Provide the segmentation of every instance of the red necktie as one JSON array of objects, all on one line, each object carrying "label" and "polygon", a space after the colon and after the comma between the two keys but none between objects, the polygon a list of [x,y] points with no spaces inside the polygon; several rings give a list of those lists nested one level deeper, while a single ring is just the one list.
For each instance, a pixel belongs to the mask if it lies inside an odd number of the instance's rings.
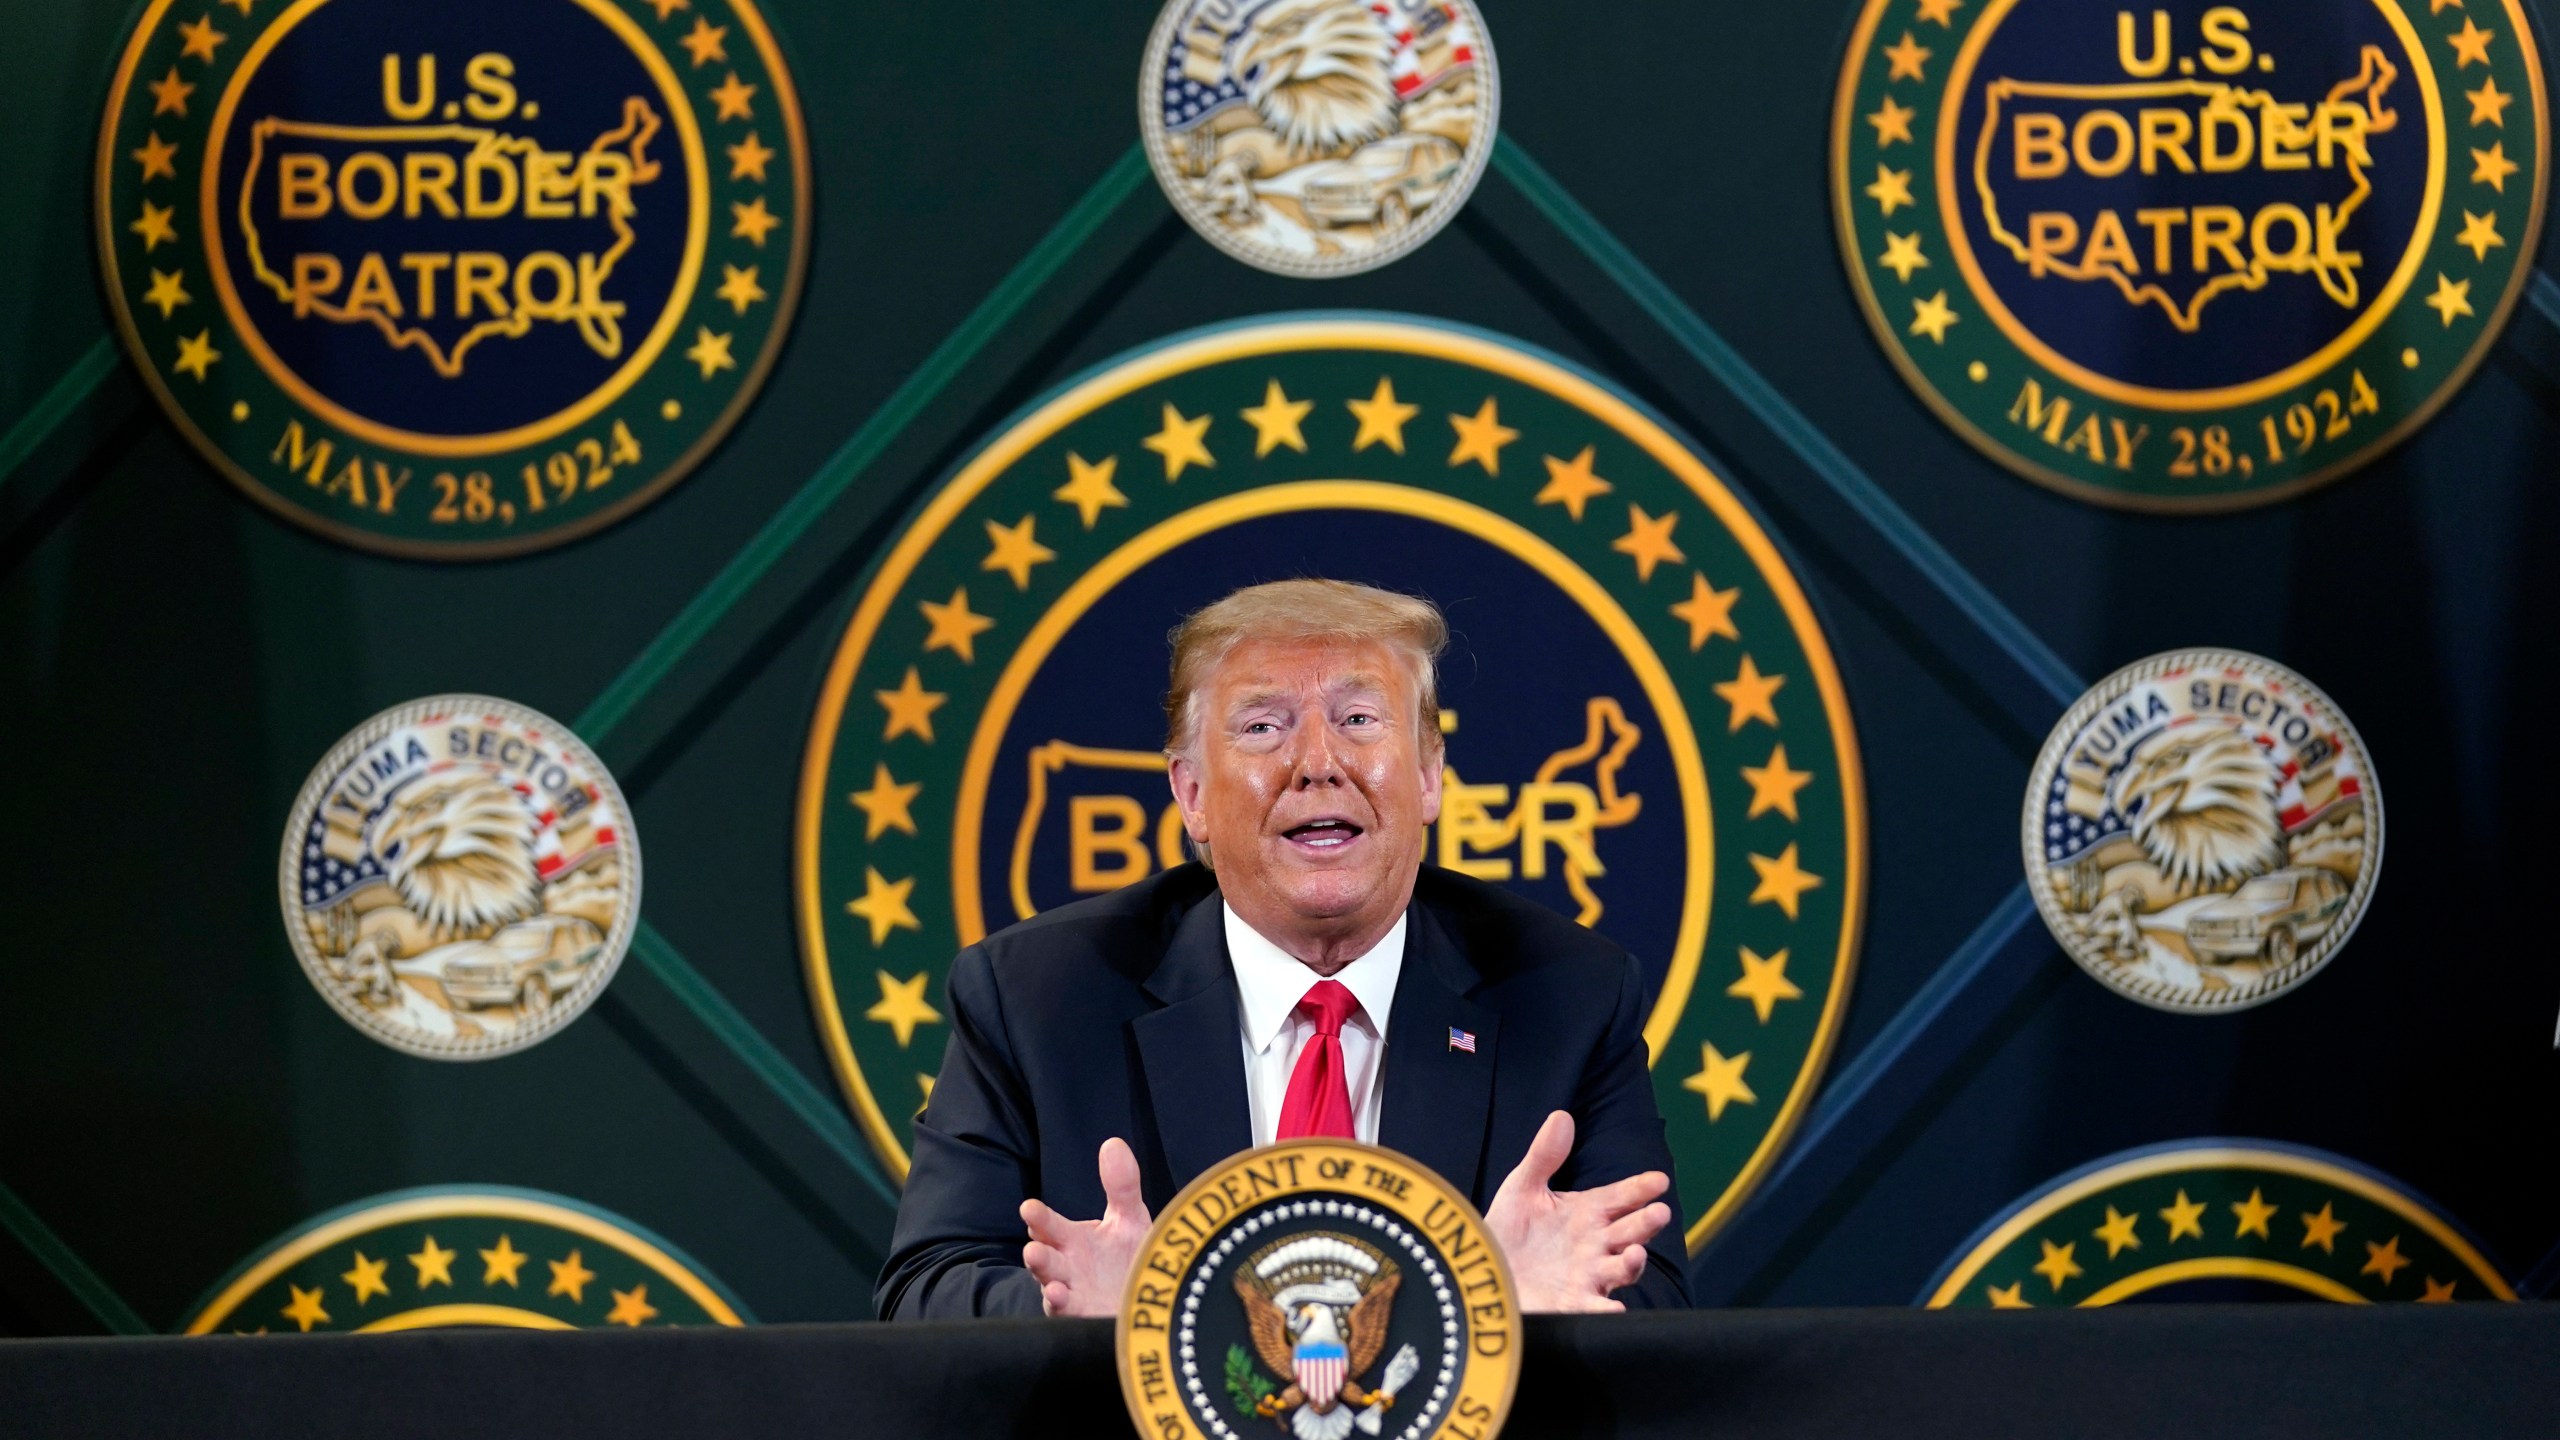
[{"label": "red necktie", "polygon": [[1316,1028],[1297,1059],[1278,1122],[1276,1140],[1315,1136],[1355,1139],[1344,1053],[1340,1037],[1342,1024],[1360,1003],[1348,988],[1336,981],[1324,978],[1311,986],[1294,1011],[1308,1018]]}]

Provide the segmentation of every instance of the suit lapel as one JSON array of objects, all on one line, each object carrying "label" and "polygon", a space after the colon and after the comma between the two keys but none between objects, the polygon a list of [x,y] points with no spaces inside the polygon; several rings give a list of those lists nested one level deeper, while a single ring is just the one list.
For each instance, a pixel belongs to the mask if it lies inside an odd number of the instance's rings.
[{"label": "suit lapel", "polygon": [[1235,985],[1223,933],[1222,906],[1214,889],[1185,915],[1145,989],[1164,1006],[1132,1021],[1171,1185],[1176,1189],[1251,1143],[1250,1109],[1243,1066]]},{"label": "suit lapel", "polygon": [[[1462,1191],[1474,1194],[1491,1116],[1490,1098],[1497,1057],[1499,1014],[1466,998],[1479,977],[1431,913],[1418,903],[1409,911],[1408,948],[1392,1007],[1385,1064],[1380,1143],[1425,1164]],[[1475,1036],[1475,1052],[1458,1051],[1449,1044],[1452,1029]]]}]

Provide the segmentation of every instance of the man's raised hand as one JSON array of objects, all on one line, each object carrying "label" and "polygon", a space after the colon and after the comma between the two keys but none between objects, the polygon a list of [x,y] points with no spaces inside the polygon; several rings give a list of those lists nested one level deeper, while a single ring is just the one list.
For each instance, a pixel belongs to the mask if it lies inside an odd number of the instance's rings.
[{"label": "man's raised hand", "polygon": [[1668,1176],[1653,1170],[1584,1192],[1556,1192],[1548,1184],[1573,1151],[1574,1125],[1570,1115],[1559,1110],[1548,1116],[1519,1165],[1505,1179],[1486,1214],[1487,1226],[1502,1247],[1519,1291],[1521,1309],[1532,1312],[1613,1312],[1625,1309],[1609,1292],[1638,1281],[1647,1265],[1645,1244],[1671,1220],[1670,1206],[1659,1201],[1669,1188]]},{"label": "man's raised hand", "polygon": [[1031,1238],[1023,1251],[1025,1265],[1042,1288],[1043,1310],[1048,1315],[1109,1316],[1117,1314],[1130,1265],[1153,1221],[1142,1195],[1139,1167],[1127,1143],[1116,1137],[1104,1141],[1098,1156],[1099,1176],[1107,1204],[1102,1218],[1092,1221],[1069,1221],[1038,1199],[1025,1200],[1019,1211]]}]

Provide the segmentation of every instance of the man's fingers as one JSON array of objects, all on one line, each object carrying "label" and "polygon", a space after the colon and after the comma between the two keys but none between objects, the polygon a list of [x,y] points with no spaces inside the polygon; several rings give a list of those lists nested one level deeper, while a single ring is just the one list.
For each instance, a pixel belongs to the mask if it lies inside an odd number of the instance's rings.
[{"label": "man's fingers", "polygon": [[1025,1202],[1020,1211],[1030,1235],[1035,1239],[1061,1251],[1071,1244],[1076,1233],[1077,1222],[1070,1221],[1041,1201],[1031,1200]]},{"label": "man's fingers", "polygon": [[1640,1247],[1670,1222],[1670,1211],[1667,1205],[1656,1202],[1622,1217],[1609,1224],[1602,1232],[1601,1243],[1611,1251],[1621,1251],[1630,1246]]},{"label": "man's fingers", "polygon": [[1642,1278],[1647,1264],[1648,1252],[1642,1244],[1628,1246],[1618,1257],[1625,1268],[1623,1278],[1618,1285],[1632,1285]]},{"label": "man's fingers", "polygon": [[1073,1295],[1071,1288],[1063,1282],[1054,1281],[1044,1284],[1042,1291],[1044,1313],[1054,1316],[1069,1313]]},{"label": "man's fingers", "polygon": [[1140,1171],[1133,1152],[1124,1140],[1114,1136],[1104,1142],[1098,1156],[1099,1178],[1106,1197],[1106,1216],[1116,1214],[1143,1226],[1150,1218],[1144,1201]]},{"label": "man's fingers", "polygon": [[1545,1189],[1551,1179],[1571,1154],[1574,1135],[1574,1122],[1566,1111],[1554,1111],[1543,1123],[1521,1161],[1504,1181],[1501,1190],[1532,1192]]},{"label": "man's fingers", "polygon": [[1038,1241],[1026,1243],[1023,1251],[1025,1267],[1037,1278],[1045,1283],[1056,1273],[1063,1259],[1060,1252]]},{"label": "man's fingers", "polygon": [[1669,1190],[1669,1178],[1661,1171],[1648,1171],[1581,1193],[1585,1201],[1598,1207],[1602,1214],[1613,1220],[1660,1198]]}]

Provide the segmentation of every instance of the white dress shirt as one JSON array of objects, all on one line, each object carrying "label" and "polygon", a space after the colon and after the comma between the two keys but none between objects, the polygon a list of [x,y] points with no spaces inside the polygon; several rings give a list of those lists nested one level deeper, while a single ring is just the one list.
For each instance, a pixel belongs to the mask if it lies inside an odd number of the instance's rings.
[{"label": "white dress shirt", "polygon": [[[1254,1144],[1269,1144],[1274,1139],[1297,1059],[1316,1027],[1294,1011],[1310,987],[1323,978],[1241,920],[1222,900],[1224,932],[1238,988],[1241,1034]],[[1340,1033],[1357,1140],[1377,1143],[1381,1101],[1384,1037],[1405,950],[1407,919],[1402,915],[1377,945],[1330,977],[1347,987],[1359,1003]]]}]

